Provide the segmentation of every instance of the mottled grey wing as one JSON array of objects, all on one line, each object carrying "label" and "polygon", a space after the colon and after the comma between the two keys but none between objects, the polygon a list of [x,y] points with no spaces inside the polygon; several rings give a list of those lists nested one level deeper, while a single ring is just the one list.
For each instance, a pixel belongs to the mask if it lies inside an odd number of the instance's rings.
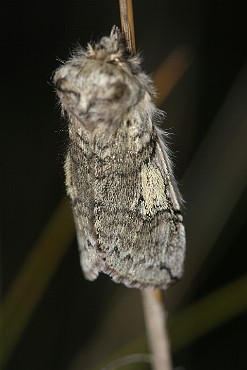
[{"label": "mottled grey wing", "polygon": [[[155,287],[166,288],[182,276],[185,242],[184,228],[177,198],[170,179],[169,164],[162,147],[157,140],[155,156],[138,167],[131,156],[125,155],[124,160],[119,167],[115,162],[112,155],[102,168],[102,163],[94,163],[95,175],[93,190],[95,196],[93,212],[93,219],[88,209],[78,211],[78,206],[74,207],[75,219],[82,266],[86,278],[91,280],[95,279],[100,271],[110,275],[114,281],[123,283],[128,286],[135,287]],[[80,194],[80,203],[84,203],[82,197],[89,194],[90,189],[85,189],[85,194]],[[74,200],[77,195],[69,194]]]}]

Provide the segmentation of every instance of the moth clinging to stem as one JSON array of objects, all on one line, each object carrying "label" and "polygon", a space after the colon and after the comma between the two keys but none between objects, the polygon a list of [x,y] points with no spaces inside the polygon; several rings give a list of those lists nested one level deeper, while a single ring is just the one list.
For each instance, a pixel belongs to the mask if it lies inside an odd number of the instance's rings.
[{"label": "moth clinging to stem", "polygon": [[114,281],[121,282],[130,287],[147,288],[166,288],[182,276],[185,253],[185,234],[179,202],[180,197],[173,174],[165,140],[166,136],[158,127],[163,114],[153,105],[154,91],[152,82],[142,69],[139,55],[132,56],[127,50],[121,32],[114,26],[109,37],[104,37],[97,43],[88,45],[86,50],[80,49],[54,73],[54,83],[62,108],[68,119],[70,142],[65,162],[66,188],[72,204],[82,267],[85,277],[90,280],[96,279],[100,271],[110,275]]}]

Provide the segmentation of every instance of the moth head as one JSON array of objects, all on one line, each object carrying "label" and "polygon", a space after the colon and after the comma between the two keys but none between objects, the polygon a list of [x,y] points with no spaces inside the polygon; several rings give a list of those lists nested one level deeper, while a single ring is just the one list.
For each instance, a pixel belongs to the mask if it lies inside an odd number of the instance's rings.
[{"label": "moth head", "polygon": [[124,115],[141,100],[146,90],[140,78],[140,61],[138,57],[132,57],[128,54],[123,42],[120,31],[114,26],[109,37],[103,37],[99,42],[94,45],[89,44],[86,51],[81,50],[55,72],[54,79],[55,86],[62,105],[62,109],[74,116],[89,130],[93,130],[99,125],[106,128],[112,125],[119,125],[123,119]]}]

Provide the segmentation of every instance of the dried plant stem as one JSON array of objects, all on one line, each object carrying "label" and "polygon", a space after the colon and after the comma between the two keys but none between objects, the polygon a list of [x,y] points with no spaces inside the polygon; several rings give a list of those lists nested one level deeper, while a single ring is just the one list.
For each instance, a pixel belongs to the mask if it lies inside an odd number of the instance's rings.
[{"label": "dried plant stem", "polygon": [[[148,339],[153,356],[153,370],[171,370],[171,361],[169,347],[165,323],[165,316],[162,292],[159,290],[143,290],[142,295],[144,310],[144,314]],[[121,27],[125,37],[127,47],[132,55],[136,53],[133,12],[132,0],[119,0]]]},{"label": "dried plant stem", "polygon": [[161,290],[143,290],[142,295],[144,310],[144,314],[147,334],[152,353],[153,353],[153,370],[170,370],[172,369],[168,338],[166,330],[164,304]]},{"label": "dried plant stem", "polygon": [[124,33],[126,41],[127,47],[132,55],[136,53],[135,39],[134,28],[133,9],[132,4],[132,0],[119,0],[120,15],[122,32]]}]

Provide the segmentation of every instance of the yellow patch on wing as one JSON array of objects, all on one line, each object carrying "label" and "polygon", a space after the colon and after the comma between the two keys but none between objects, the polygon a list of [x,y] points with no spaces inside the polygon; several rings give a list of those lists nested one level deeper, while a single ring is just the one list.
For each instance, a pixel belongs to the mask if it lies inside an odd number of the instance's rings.
[{"label": "yellow patch on wing", "polygon": [[166,195],[166,191],[165,187],[164,180],[158,167],[157,167],[150,163],[150,164],[142,166],[141,173],[141,178],[142,194],[144,202],[143,202],[141,211],[144,216],[154,216],[158,211],[163,210],[168,208],[168,205]]}]

